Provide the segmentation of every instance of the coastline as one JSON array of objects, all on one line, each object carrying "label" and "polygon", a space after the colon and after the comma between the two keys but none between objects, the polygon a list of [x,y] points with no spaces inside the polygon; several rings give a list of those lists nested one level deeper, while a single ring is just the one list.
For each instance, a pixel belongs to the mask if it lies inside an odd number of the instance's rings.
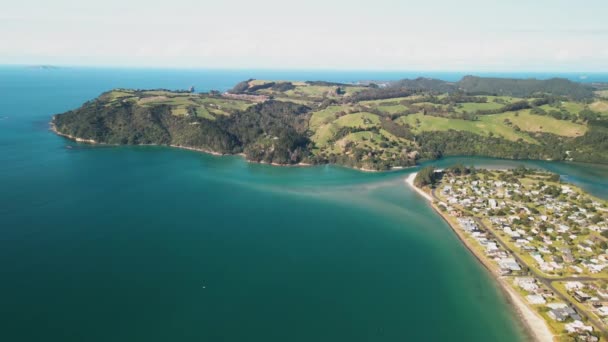
[{"label": "coastline", "polygon": [[[56,126],[52,120],[49,124],[51,131],[58,135],[73,141],[93,145],[116,146],[156,146],[169,147],[186,150],[200,152],[216,156],[242,156],[247,162],[252,163],[261,164],[284,167],[310,167],[323,165],[325,164],[313,164],[301,162],[296,164],[288,164],[270,163],[262,161],[255,161],[247,159],[244,153],[228,154],[221,153],[206,149],[194,147],[172,144],[165,145],[161,144],[136,144],[132,145],[110,144],[101,142],[91,139],[85,139],[63,133],[57,130]],[[382,172],[382,170],[374,170],[374,169],[350,167],[345,166],[345,167],[364,172],[369,172],[373,173],[378,172]],[[405,167],[399,167],[388,171],[402,170]]]},{"label": "coastline", "polygon": [[48,125],[50,125],[50,130],[56,134],[63,137],[73,140],[77,142],[92,144],[102,144],[92,139],[84,139],[72,136],[58,131],[54,122],[52,122]]},{"label": "coastline", "polygon": [[[424,164],[424,162],[435,161],[438,159],[421,159],[416,161],[417,163],[413,165],[403,166],[394,166],[386,170],[380,170],[363,167],[356,167],[340,164],[334,164],[330,163],[322,164],[314,164],[301,162],[296,164],[290,164],[270,163],[262,161],[256,161],[247,159],[243,153],[220,153],[212,150],[196,147],[171,144],[110,144],[90,139],[85,139],[63,133],[57,130],[55,123],[55,115],[49,123],[51,131],[58,135],[77,142],[86,144],[110,146],[156,146],[169,147],[205,153],[216,156],[233,156],[237,155],[241,156],[249,163],[265,164],[269,165],[285,167],[309,167],[327,165],[333,165],[368,173],[373,173],[397,171],[403,170],[419,166]],[[545,161],[578,164],[585,164],[602,167],[608,167],[608,164],[561,160],[547,160],[525,159],[502,158],[487,156],[448,155],[443,157],[474,157],[489,158],[499,160],[503,160],[507,162],[536,162]],[[510,168],[514,166],[506,166],[502,167],[486,168],[492,170],[500,170]]]},{"label": "coastline", "polygon": [[[232,155],[239,156],[243,157],[246,161],[250,163],[265,164],[276,166],[289,167],[302,167],[315,166],[314,164],[304,163],[303,162],[296,164],[284,164],[274,163],[258,162],[247,159],[243,153],[233,154],[225,154],[213,151],[206,149],[187,146],[172,144],[165,145],[159,144],[137,144],[131,146],[153,146],[168,147],[192,151],[199,152],[216,156],[225,156]],[[125,146],[127,145],[113,144],[109,144],[96,141],[92,139],[85,139],[77,137],[67,134],[61,132],[57,130],[56,126],[52,120],[49,124],[51,131],[60,136],[79,143],[83,143],[93,145],[118,146]],[[366,169],[361,171],[367,171]]]},{"label": "coastline", "polygon": [[432,203],[433,199],[430,195],[426,193],[421,189],[414,185],[414,180],[417,174],[417,172],[413,172],[407,177],[405,181],[411,188],[428,201]]},{"label": "coastline", "polygon": [[414,172],[405,179],[405,183],[409,185],[413,190],[427,200],[433,209],[448,225],[473,256],[484,266],[494,279],[505,296],[507,301],[511,306],[526,332],[532,340],[539,342],[552,342],[555,336],[549,329],[544,319],[537,314],[534,310],[529,307],[521,297],[502,277],[495,273],[494,268],[487,258],[476,251],[465,238],[462,232],[458,230],[436,206],[432,197],[421,189],[414,185],[414,180],[418,172]]}]

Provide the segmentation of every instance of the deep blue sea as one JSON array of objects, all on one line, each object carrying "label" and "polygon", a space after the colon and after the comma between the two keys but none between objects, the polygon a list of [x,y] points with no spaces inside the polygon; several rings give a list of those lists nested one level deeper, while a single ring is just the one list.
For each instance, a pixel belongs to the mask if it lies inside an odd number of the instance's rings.
[{"label": "deep blue sea", "polygon": [[[111,88],[155,88],[184,89],[194,85],[198,91],[225,90],[247,78],[270,79],[348,81],[417,77],[417,73],[112,69],[88,68],[35,69],[0,66],[0,341],[421,341],[521,341],[524,336],[504,298],[487,273],[461,244],[446,224],[402,181],[411,170],[373,174],[332,166],[286,168],[246,163],[241,157],[220,157],[162,147],[98,147],[76,144],[48,131],[51,115],[73,109]],[[608,197],[608,167],[592,165],[540,162],[516,162],[482,158],[453,158],[432,162],[441,167],[457,162],[486,166],[513,166],[523,164],[550,169],[598,196]],[[427,73],[423,75],[455,81],[463,73]],[[608,79],[604,76],[588,75],[586,81]]]}]

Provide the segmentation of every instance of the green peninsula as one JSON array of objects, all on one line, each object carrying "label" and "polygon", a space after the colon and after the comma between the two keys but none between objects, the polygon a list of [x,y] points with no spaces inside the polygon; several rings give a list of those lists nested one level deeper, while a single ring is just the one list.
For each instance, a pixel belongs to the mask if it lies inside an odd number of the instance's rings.
[{"label": "green peninsula", "polygon": [[349,84],[315,81],[302,82],[246,80],[227,92],[194,93],[194,89],[187,91],[114,89],[74,110],[54,116],[52,126],[57,133],[79,141],[104,144],[131,145],[153,144],[190,148],[218,154],[242,154],[251,161],[284,165],[329,163],[370,170],[383,170],[414,165],[419,161],[454,155],[472,155],[516,159],[571,160],[585,162],[608,163],[608,101],[605,84],[582,84],[563,79],[550,80],[486,78],[467,76],[457,83],[425,78],[387,82],[364,82]]}]

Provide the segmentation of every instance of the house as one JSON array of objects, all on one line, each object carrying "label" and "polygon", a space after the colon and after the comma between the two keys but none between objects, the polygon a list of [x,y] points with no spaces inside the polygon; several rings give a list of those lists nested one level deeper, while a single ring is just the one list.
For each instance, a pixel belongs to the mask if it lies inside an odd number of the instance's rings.
[{"label": "house", "polygon": [[599,338],[595,336],[590,334],[589,332],[585,332],[585,333],[577,335],[576,337],[576,341],[581,342],[598,342],[599,340]]},{"label": "house", "polygon": [[503,258],[498,261],[500,268],[504,270],[517,271],[521,271],[521,269],[519,265],[514,258]]},{"label": "house", "polygon": [[580,320],[581,318],[576,312],[576,311],[564,303],[552,303],[547,305],[547,306],[552,309],[548,312],[548,316],[557,321],[562,322],[566,320],[571,317],[575,320]]},{"label": "house", "polygon": [[598,309],[598,313],[602,316],[608,316],[608,307],[604,306],[603,306]]},{"label": "house", "polygon": [[562,255],[562,259],[563,257],[564,262],[568,263],[572,263],[576,260],[575,259],[571,253],[571,250],[568,248],[563,248],[561,249]]},{"label": "house", "polygon": [[462,212],[458,210],[451,210],[449,214],[454,217],[462,217]]},{"label": "house", "polygon": [[569,267],[575,271],[580,274],[581,273],[583,273],[583,269],[577,266],[573,265],[572,265]]},{"label": "house", "polygon": [[514,283],[521,288],[529,292],[532,292],[538,289],[538,286],[535,279],[531,277],[520,277],[515,279]]},{"label": "house", "polygon": [[605,299],[608,298],[608,292],[604,291],[606,290],[601,289],[597,289],[597,291],[596,291],[599,296]]},{"label": "house", "polygon": [[532,258],[540,265],[544,264],[545,262],[541,255],[537,253],[533,253],[532,255],[531,253]]},{"label": "house", "polygon": [[489,253],[494,251],[498,251],[499,249],[496,243],[494,242],[488,242],[486,245],[486,252]]},{"label": "house", "polygon": [[575,291],[573,295],[574,298],[581,303],[591,299],[591,296],[590,296],[582,291]]},{"label": "house", "polygon": [[548,315],[549,317],[559,322],[562,322],[569,318],[569,314],[563,309],[556,309],[548,311]]},{"label": "house", "polygon": [[563,191],[560,191],[564,194],[568,194],[573,192],[569,186],[563,185],[562,184],[561,189]]},{"label": "house", "polygon": [[569,291],[577,290],[581,290],[585,287],[584,286],[581,282],[577,281],[570,281],[565,283],[566,290]]},{"label": "house", "polygon": [[588,332],[592,332],[593,330],[592,326],[588,326],[583,324],[583,322],[579,320],[575,320],[574,322],[569,323],[565,325],[566,330],[570,333],[588,331]]},{"label": "house", "polygon": [[497,205],[497,203],[495,199],[489,199],[488,201],[490,208],[495,209],[496,209]]},{"label": "house", "polygon": [[537,305],[546,303],[546,301],[544,297],[540,295],[527,295],[526,298],[530,304]]}]

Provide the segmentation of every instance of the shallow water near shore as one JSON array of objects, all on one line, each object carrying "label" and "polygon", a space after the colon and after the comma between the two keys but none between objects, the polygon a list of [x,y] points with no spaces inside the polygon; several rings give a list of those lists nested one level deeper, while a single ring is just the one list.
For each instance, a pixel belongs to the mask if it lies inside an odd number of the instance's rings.
[{"label": "shallow water near shore", "polygon": [[[73,108],[113,87],[186,88],[193,81],[188,73],[166,74],[103,70],[103,75],[60,70],[15,72],[0,76],[0,260],[1,340],[14,341],[169,341],[199,340],[208,341],[518,341],[524,337],[504,299],[489,276],[430,207],[402,181],[411,170],[382,173],[367,173],[334,166],[284,168],[248,163],[238,156],[219,157],[164,147],[111,147],[76,144],[48,131],[50,115]],[[607,196],[607,171],[606,167],[558,163],[525,162],[560,173],[597,196]],[[476,158],[450,158],[432,163],[441,167],[457,162],[480,165],[517,165],[521,162]],[[208,88],[226,88],[220,74],[204,81]]]}]

